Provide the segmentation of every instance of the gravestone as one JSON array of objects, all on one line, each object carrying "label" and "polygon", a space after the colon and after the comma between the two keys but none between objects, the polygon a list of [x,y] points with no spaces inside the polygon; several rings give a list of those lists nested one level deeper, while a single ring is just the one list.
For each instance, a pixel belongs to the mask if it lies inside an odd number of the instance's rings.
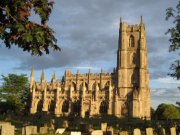
[{"label": "gravestone", "polygon": [[173,128],[170,128],[170,131],[171,135],[176,135],[176,131],[175,127],[171,127]]},{"label": "gravestone", "polygon": [[25,135],[25,127],[23,127],[22,130],[22,135]]},{"label": "gravestone", "polygon": [[15,131],[14,133],[15,130],[15,127],[11,125],[8,123],[3,123],[5,124],[1,124],[0,129],[0,135],[14,135]]},{"label": "gravestone", "polygon": [[101,129],[102,131],[106,131],[107,129],[107,123],[101,123]]},{"label": "gravestone", "polygon": [[158,134],[159,135],[167,135],[165,133],[165,129],[161,127],[160,127],[157,132]]},{"label": "gravestone", "polygon": [[46,134],[48,131],[48,127],[44,126],[46,127],[40,127],[39,129],[39,133],[42,134]]},{"label": "gravestone", "polygon": [[22,135],[28,135],[37,134],[37,126],[25,126],[27,127],[23,127],[22,130]]},{"label": "gravestone", "polygon": [[163,128],[161,128],[163,135],[166,135],[165,129]]},{"label": "gravestone", "polygon": [[119,135],[128,135],[128,132],[126,131],[120,131]]},{"label": "gravestone", "polygon": [[114,135],[114,131],[112,127],[110,126],[107,127],[106,135]]},{"label": "gravestone", "polygon": [[69,135],[81,135],[81,132],[71,132],[71,134]]},{"label": "gravestone", "polygon": [[135,130],[134,128],[133,135],[141,135],[141,133],[140,129],[136,128]]},{"label": "gravestone", "polygon": [[0,126],[6,124],[11,125],[11,123],[9,122],[0,121]]},{"label": "gravestone", "polygon": [[153,135],[153,129],[151,128],[146,128],[146,135]]},{"label": "gravestone", "polygon": [[66,129],[64,128],[59,128],[56,130],[56,134],[63,134],[64,133]]},{"label": "gravestone", "polygon": [[101,130],[95,130],[91,132],[91,135],[103,135],[103,131]]}]

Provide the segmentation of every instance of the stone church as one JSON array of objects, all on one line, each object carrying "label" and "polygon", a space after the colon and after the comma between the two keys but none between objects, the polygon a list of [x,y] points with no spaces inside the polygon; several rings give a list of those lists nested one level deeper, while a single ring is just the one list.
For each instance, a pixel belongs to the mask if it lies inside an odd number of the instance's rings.
[{"label": "stone church", "polygon": [[42,73],[40,82],[36,82],[34,79],[34,69],[32,69],[30,79],[31,106],[30,110],[30,114],[43,113],[52,114],[58,117],[63,116],[67,116],[71,115],[83,117],[87,116],[90,117],[104,115],[110,115],[115,116],[119,118],[124,117],[128,117],[145,119],[150,119],[150,97],[149,76],[148,67],[147,52],[146,41],[145,26],[141,18],[140,24],[133,25],[129,25],[125,22],[120,21],[119,36],[117,55],[117,66],[112,73],[105,73],[102,71],[98,74],[91,73],[81,74],[78,72],[75,74],[68,70],[65,71],[62,81],[56,81],[56,74],[53,74],[51,82],[45,82],[44,71]]}]

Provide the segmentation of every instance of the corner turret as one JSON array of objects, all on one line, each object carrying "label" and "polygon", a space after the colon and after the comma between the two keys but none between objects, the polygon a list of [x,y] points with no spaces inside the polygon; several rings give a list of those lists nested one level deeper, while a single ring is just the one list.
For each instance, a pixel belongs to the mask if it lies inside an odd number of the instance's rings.
[{"label": "corner turret", "polygon": [[45,81],[44,69],[43,71],[42,69],[41,79],[41,83],[44,83]]},{"label": "corner turret", "polygon": [[32,89],[34,82],[34,67],[32,67],[30,77],[30,90],[32,93]]}]

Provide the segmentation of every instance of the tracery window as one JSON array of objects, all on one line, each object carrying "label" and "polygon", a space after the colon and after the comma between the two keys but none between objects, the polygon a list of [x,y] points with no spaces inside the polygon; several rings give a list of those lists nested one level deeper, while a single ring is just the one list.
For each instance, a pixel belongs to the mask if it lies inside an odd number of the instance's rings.
[{"label": "tracery window", "polygon": [[37,107],[37,112],[41,112],[43,107],[43,103],[41,99],[39,102],[38,100]]},{"label": "tracery window", "polygon": [[54,112],[55,108],[54,101],[51,101],[49,105],[49,112]]},{"label": "tracery window", "polygon": [[107,114],[108,109],[108,105],[107,102],[103,101],[102,100],[100,107],[100,111],[99,109],[100,113],[101,114]]},{"label": "tracery window", "polygon": [[135,47],[134,36],[132,34],[129,39],[129,46],[131,47]]},{"label": "tracery window", "polygon": [[81,106],[80,101],[76,101],[76,103],[75,101],[73,107],[74,113],[75,113],[79,114],[81,110]]},{"label": "tracery window", "polygon": [[68,112],[69,108],[69,103],[66,99],[63,103],[62,107],[62,111],[63,113]]}]

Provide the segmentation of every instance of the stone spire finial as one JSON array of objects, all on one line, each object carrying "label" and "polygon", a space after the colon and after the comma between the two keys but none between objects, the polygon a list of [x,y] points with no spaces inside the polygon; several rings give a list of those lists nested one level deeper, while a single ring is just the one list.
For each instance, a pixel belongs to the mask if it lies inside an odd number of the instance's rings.
[{"label": "stone spire finial", "polygon": [[91,73],[91,69],[89,67],[89,75]]},{"label": "stone spire finial", "polygon": [[122,18],[120,16],[119,28],[121,28],[122,20]]},{"label": "stone spire finial", "polygon": [[32,66],[30,77],[31,78],[35,79],[34,78],[34,66]]},{"label": "stone spire finial", "polygon": [[140,24],[143,24],[143,17],[141,16],[140,20]]},{"label": "stone spire finial", "polygon": [[56,76],[55,71],[52,76],[52,82],[55,82],[56,80]]},{"label": "stone spire finial", "polygon": [[45,81],[44,70],[42,70],[41,78],[41,82],[44,82]]}]

